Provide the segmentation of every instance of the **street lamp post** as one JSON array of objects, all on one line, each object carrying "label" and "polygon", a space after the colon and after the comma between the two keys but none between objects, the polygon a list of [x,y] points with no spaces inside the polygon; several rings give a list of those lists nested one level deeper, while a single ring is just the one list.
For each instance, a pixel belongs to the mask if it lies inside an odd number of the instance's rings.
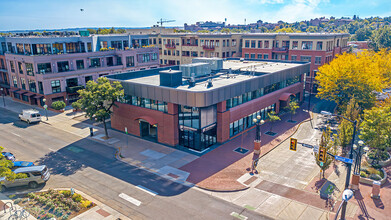
[{"label": "street lamp post", "polygon": [[3,103],[4,107],[6,107],[5,100],[5,93],[4,88],[0,88],[0,89],[2,93]]},{"label": "street lamp post", "polygon": [[[330,112],[325,111],[321,111],[321,114],[331,116],[335,116],[340,117],[352,123],[353,124],[353,128],[352,145],[354,144],[354,142],[356,133],[356,129],[357,121],[353,121],[349,119],[344,116],[330,113]],[[347,172],[345,184],[345,190],[349,188],[350,179],[351,169],[352,164],[348,163],[347,164]],[[345,218],[346,213],[347,203],[343,203],[342,208],[341,215],[341,219],[344,220]],[[349,154],[349,159],[353,159],[353,147],[354,146],[351,146]]]},{"label": "street lamp post", "polygon": [[261,145],[261,135],[260,126],[266,122],[263,120],[261,120],[261,116],[259,114],[257,117],[253,119],[253,121],[256,125],[256,135],[254,141],[254,149],[253,162],[252,166],[253,170],[256,169],[257,163],[259,158]]},{"label": "street lamp post", "polygon": [[45,110],[46,120],[48,120],[47,110],[46,99],[45,98],[43,99],[44,105],[45,106],[43,106]]},{"label": "street lamp post", "polygon": [[[362,155],[369,151],[369,149],[367,146],[363,147],[364,146],[364,142],[361,140],[359,141],[358,142],[358,147],[354,143],[353,148],[353,150],[356,155],[355,164],[354,166],[352,179],[351,186],[352,189],[356,190],[359,188],[360,172]],[[361,153],[361,149],[363,149],[363,153]]]},{"label": "street lamp post", "polygon": [[[342,202],[338,209],[334,220],[337,220],[339,212],[341,208],[341,206],[346,206],[347,202],[352,198],[354,194],[352,190],[348,189],[345,189],[342,196]],[[341,214],[341,220],[342,218],[342,212]]]}]

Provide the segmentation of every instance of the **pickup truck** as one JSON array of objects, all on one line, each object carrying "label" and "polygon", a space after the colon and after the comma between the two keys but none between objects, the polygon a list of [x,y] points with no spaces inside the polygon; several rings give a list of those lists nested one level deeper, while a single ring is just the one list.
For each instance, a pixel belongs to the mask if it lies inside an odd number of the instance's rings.
[{"label": "pickup truck", "polygon": [[23,121],[25,121],[30,124],[30,123],[34,122],[38,122],[38,124],[41,120],[41,116],[39,112],[40,111],[34,110],[22,110],[24,111],[20,114],[19,115],[19,119]]}]

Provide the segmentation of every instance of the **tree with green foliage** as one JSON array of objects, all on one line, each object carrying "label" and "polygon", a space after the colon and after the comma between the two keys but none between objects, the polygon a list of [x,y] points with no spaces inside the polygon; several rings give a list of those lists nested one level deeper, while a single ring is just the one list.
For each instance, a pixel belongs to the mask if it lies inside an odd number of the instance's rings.
[{"label": "tree with green foliage", "polygon": [[87,31],[91,34],[95,34],[98,32],[94,29],[87,29]]},{"label": "tree with green foliage", "polygon": [[4,148],[0,146],[0,177],[5,177],[7,181],[12,181],[16,178],[16,174],[10,169],[13,167],[13,163],[9,160],[4,157],[1,153],[2,152]]},{"label": "tree with green foliage", "polygon": [[268,117],[269,120],[271,124],[270,131],[271,133],[272,131],[273,125],[275,121],[277,121],[281,120],[279,116],[277,115],[275,111],[272,111],[267,113]]},{"label": "tree with green foliage", "polygon": [[[331,129],[328,126],[322,133],[321,140],[319,144],[319,148],[323,147],[326,148],[326,151],[331,153],[331,154],[335,155],[337,152],[336,142],[333,140],[332,135]],[[327,154],[326,155],[326,160],[321,166],[321,162],[318,159],[318,153],[314,153],[315,159],[317,164],[320,168],[322,170],[323,178],[325,178],[325,170],[327,170],[334,159],[333,157]]]},{"label": "tree with green foliage", "polygon": [[389,149],[391,148],[391,97],[384,102],[368,110],[364,110],[364,119],[361,125],[361,131],[359,136],[370,148],[375,154],[375,158],[379,159],[381,155],[385,153]]},{"label": "tree with green foliage", "polygon": [[[351,143],[353,132],[353,124],[347,120],[342,118],[338,127],[338,133],[337,137],[338,137],[337,141],[344,151],[346,150],[347,145]],[[360,114],[361,110],[356,101],[354,97],[349,101],[345,111],[341,114],[350,120],[355,121],[360,119]],[[359,126],[357,123],[357,127]]]},{"label": "tree with green foliage", "polygon": [[291,117],[290,121],[292,121],[293,114],[294,116],[296,113],[296,111],[299,107],[298,102],[295,100],[290,100],[290,102],[288,104],[285,108],[287,110],[291,113]]},{"label": "tree with green foliage", "polygon": [[371,39],[373,44],[374,50],[377,51],[378,51],[383,48],[391,48],[391,27],[389,26],[385,26],[374,31]]},{"label": "tree with green foliage", "polygon": [[372,34],[371,30],[368,28],[359,28],[355,33],[355,34],[352,38],[352,40],[359,41],[365,41],[370,39]]},{"label": "tree with green foliage", "polygon": [[108,138],[108,135],[106,123],[106,119],[109,119],[112,113],[112,108],[117,100],[124,96],[124,91],[119,81],[110,82],[106,77],[98,78],[97,82],[91,80],[87,82],[86,88],[78,91],[80,95],[80,99],[76,102],[75,107],[82,110],[86,112],[86,117],[88,117],[92,120],[99,122],[103,122],[105,131],[106,138]]}]

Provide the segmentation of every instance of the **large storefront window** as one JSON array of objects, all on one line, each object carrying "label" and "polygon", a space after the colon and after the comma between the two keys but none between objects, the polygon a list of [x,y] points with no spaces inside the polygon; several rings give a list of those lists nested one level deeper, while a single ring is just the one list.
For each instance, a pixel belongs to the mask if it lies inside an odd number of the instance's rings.
[{"label": "large storefront window", "polygon": [[266,120],[267,118],[267,113],[272,112],[270,111],[275,111],[275,104],[274,104],[251,114],[247,116],[235,121],[231,123],[230,124],[230,137],[231,137],[249,128],[255,124],[253,120],[255,118],[260,115],[262,120]]},{"label": "large storefront window", "polygon": [[132,105],[150,109],[159,111],[167,113],[167,104],[166,102],[149,99],[126,95],[120,99],[116,100],[119,102]]},{"label": "large storefront window", "polygon": [[179,106],[179,144],[186,147],[199,151],[202,151],[212,145],[216,143],[216,105],[203,108],[184,106]]}]

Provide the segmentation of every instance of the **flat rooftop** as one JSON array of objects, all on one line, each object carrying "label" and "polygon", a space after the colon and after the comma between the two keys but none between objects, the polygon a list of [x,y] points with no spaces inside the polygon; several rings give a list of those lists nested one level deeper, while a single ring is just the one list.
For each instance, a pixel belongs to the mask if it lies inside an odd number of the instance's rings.
[{"label": "flat rooftop", "polygon": [[[185,78],[181,86],[174,87],[176,90],[191,91],[195,92],[202,91],[212,90],[242,82],[255,79],[264,75],[269,74],[296,67],[303,65],[305,63],[293,62],[285,62],[263,61],[249,61],[231,60],[223,61],[223,70],[210,76],[198,78],[196,78],[196,83],[194,87],[189,87]],[[123,81],[142,85],[160,86],[160,78],[159,73],[160,69],[154,69],[155,71],[153,75],[149,75],[138,77],[128,78],[122,79]],[[212,78],[213,87],[207,88],[208,79]]]}]

